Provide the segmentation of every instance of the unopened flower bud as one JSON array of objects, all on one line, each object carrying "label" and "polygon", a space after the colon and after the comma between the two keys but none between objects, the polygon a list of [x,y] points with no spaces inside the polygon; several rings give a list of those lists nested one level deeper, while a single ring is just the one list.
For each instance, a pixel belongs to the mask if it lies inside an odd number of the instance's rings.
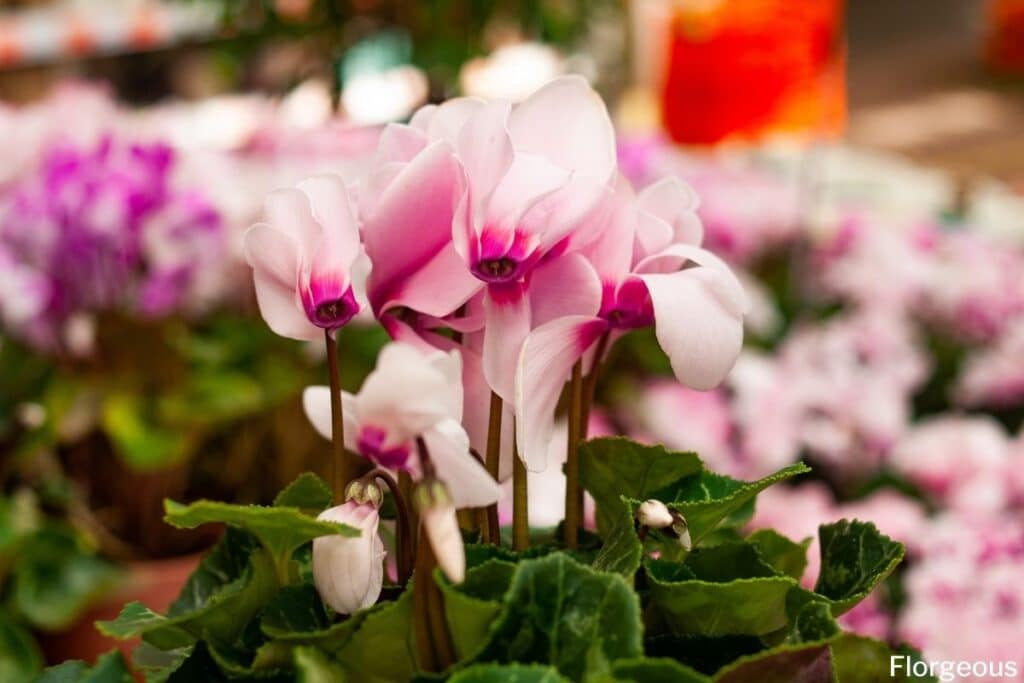
[{"label": "unopened flower bud", "polygon": [[461,583],[465,577],[465,554],[462,536],[457,517],[456,510],[446,486],[438,480],[426,480],[416,490],[416,503],[424,529],[439,566],[452,583]]},{"label": "unopened flower bud", "polygon": [[352,481],[345,490],[345,500],[368,505],[379,508],[383,501],[383,492],[377,483],[371,478],[363,478]]},{"label": "unopened flower bud", "polygon": [[327,509],[318,516],[318,520],[341,523],[357,528],[362,533],[357,538],[338,535],[321,536],[313,540],[312,563],[315,587],[323,601],[340,614],[350,614],[375,603],[380,594],[383,580],[383,560],[385,553],[382,541],[377,532],[380,519],[378,507],[374,505],[350,500],[344,504]]},{"label": "unopened flower bud", "polygon": [[692,549],[692,542],[688,527],[688,524],[682,515],[675,513],[675,520],[672,526],[672,530],[677,537],[681,547],[688,552]]},{"label": "unopened flower bud", "polygon": [[673,514],[663,502],[653,499],[649,499],[641,504],[636,513],[636,517],[639,523],[644,526],[655,529],[662,529],[671,526],[675,520]]}]

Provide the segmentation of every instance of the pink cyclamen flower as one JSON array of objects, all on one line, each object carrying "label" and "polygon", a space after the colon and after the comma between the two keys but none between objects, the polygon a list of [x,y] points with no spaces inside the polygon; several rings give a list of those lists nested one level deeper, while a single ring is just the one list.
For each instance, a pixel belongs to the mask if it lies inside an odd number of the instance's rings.
[{"label": "pink cyclamen flower", "polygon": [[665,179],[636,194],[622,178],[613,195],[606,199],[604,210],[589,217],[600,222],[598,237],[577,255],[577,268],[590,273],[596,295],[586,301],[584,289],[567,308],[575,307],[576,315],[556,316],[530,333],[519,354],[516,378],[517,433],[525,459],[530,468],[543,468],[557,400],[570,369],[603,334],[617,335],[653,324],[659,344],[668,356],[676,377],[687,386],[705,391],[719,385],[736,361],[742,345],[746,296],[740,283],[724,262],[699,246],[703,230],[694,212],[698,198],[678,179]]},{"label": "pink cyclamen flower", "polygon": [[[482,367],[489,386],[507,401],[512,402],[515,361],[522,340],[536,322],[528,295],[534,270],[553,257],[572,250],[592,237],[583,218],[595,207],[615,171],[614,133],[606,108],[596,93],[580,77],[564,77],[549,83],[514,108],[509,101],[460,98],[418,110],[408,126],[391,125],[381,137],[377,167],[365,184],[360,203],[367,249],[376,266],[367,291],[378,317],[387,311],[413,311],[429,318],[446,318],[482,289],[483,332]],[[390,332],[396,322],[384,321]]]},{"label": "pink cyclamen flower", "polygon": [[307,179],[294,188],[275,191],[265,201],[265,222],[252,226],[245,235],[246,258],[253,269],[256,292],[261,313],[272,330],[280,335],[302,340],[313,340],[323,336],[321,330],[335,330],[346,324],[360,309],[353,286],[353,273],[360,255],[358,224],[344,183],[339,177],[324,175]]},{"label": "pink cyclamen flower", "polygon": [[[389,470],[410,472],[417,479],[425,474],[417,450],[416,439],[423,438],[438,479],[448,486],[455,507],[482,507],[497,501],[501,490],[470,451],[469,438],[461,425],[463,405],[460,356],[455,352],[446,354],[437,351],[427,354],[412,345],[397,342],[388,345],[379,354],[376,368],[367,378],[357,395],[342,392],[345,424],[345,444],[348,449]],[[329,387],[308,387],[303,397],[305,411],[316,430],[327,439],[332,437]]]},{"label": "pink cyclamen flower", "polygon": [[327,509],[318,516],[319,520],[345,524],[360,530],[359,537],[347,537],[339,535],[323,536],[313,540],[312,564],[315,586],[323,601],[340,614],[350,614],[374,604],[380,594],[383,581],[383,561],[385,553],[382,541],[377,532],[380,519],[378,507],[369,503],[361,504],[351,500],[343,504]]}]

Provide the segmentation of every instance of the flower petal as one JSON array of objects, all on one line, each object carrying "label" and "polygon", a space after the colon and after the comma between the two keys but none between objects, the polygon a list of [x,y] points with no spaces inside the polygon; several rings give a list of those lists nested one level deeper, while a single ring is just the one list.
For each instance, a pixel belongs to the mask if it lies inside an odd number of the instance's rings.
[{"label": "flower petal", "polygon": [[716,272],[717,277],[708,279],[708,281],[720,297],[724,306],[735,315],[741,316],[746,314],[750,307],[749,300],[742,285],[730,267],[721,259],[710,251],[692,245],[682,244],[674,244],[660,252],[649,257],[637,264],[634,270],[637,274],[671,272],[677,270],[689,261]]},{"label": "flower petal", "polygon": [[345,183],[339,176],[324,174],[305,179],[296,187],[308,197],[311,212],[322,233],[321,247],[313,257],[313,264],[329,262],[350,272],[352,264],[360,253],[360,243],[358,226]]},{"label": "flower petal", "polygon": [[376,368],[367,378],[355,400],[360,422],[388,430],[393,443],[400,443],[413,439],[442,420],[449,418],[460,419],[462,412],[462,387],[459,381],[450,381],[449,367],[458,366],[455,377],[461,377],[461,362],[457,353],[452,353],[441,365],[436,364],[436,354],[425,355],[416,347],[396,342],[385,346],[378,356]]},{"label": "flower petal", "polygon": [[517,361],[522,344],[530,330],[530,303],[524,286],[519,284],[499,286],[495,285],[488,288],[485,300],[486,323],[484,331],[483,362],[484,375],[488,384],[504,401],[511,403],[514,399],[514,384]]},{"label": "flower petal", "polygon": [[495,503],[501,496],[501,488],[488,473],[485,468],[470,452],[469,436],[457,420],[444,420],[425,432],[423,436],[438,476],[447,486],[451,494],[455,508],[482,507]]},{"label": "flower petal", "polygon": [[570,253],[543,263],[534,270],[530,278],[529,289],[531,313],[531,327],[535,328],[557,318],[571,315],[594,316],[600,310],[602,294],[601,283],[593,267],[585,257],[578,253]]},{"label": "flower petal", "polygon": [[421,512],[421,521],[439,566],[450,581],[454,583],[461,583],[465,577],[465,552],[461,532],[459,528],[455,507],[449,505],[429,507]]},{"label": "flower petal", "polygon": [[298,267],[298,245],[290,235],[266,223],[257,223],[247,230],[244,237],[245,258],[251,267],[265,278],[290,289],[292,293],[296,293]]},{"label": "flower petal", "polygon": [[608,327],[602,319],[588,316],[570,316],[554,320],[532,331],[523,344],[516,370],[516,431],[520,454],[529,470],[537,472],[546,469],[548,448],[553,432],[555,418],[554,414],[560,394],[573,366]]},{"label": "flower petal", "polygon": [[[304,390],[302,399],[304,411],[311,424],[318,433],[326,439],[331,440],[333,432],[330,399],[330,388],[326,386],[310,386]],[[355,399],[351,394],[342,391],[342,407],[345,443],[346,449],[356,452],[359,424]]]},{"label": "flower petal", "polygon": [[264,200],[264,214],[266,222],[276,229],[291,237],[297,246],[298,262],[312,257],[321,239],[322,227],[315,221],[307,194],[296,188],[285,188],[272,191]]},{"label": "flower petal", "polygon": [[459,132],[456,141],[456,149],[472,184],[475,201],[481,203],[487,199],[491,193],[508,171],[514,159],[514,151],[507,127],[508,118],[511,107],[509,101],[497,100],[486,104],[478,109],[466,122]]},{"label": "flower petal", "polygon": [[715,280],[721,276],[710,268],[694,268],[670,274],[650,274],[641,276],[650,293],[655,315],[655,330],[659,344],[669,357],[675,375],[681,382],[695,389],[708,390],[721,382],[732,368],[741,350],[743,335],[742,317],[729,309],[715,291]]},{"label": "flower petal", "polygon": [[[395,300],[395,292],[403,292],[403,284],[451,244],[453,219],[456,207],[465,191],[464,175],[458,161],[447,143],[435,143],[426,149],[402,170],[381,195],[378,205],[367,211],[363,233],[365,246],[373,264],[368,286],[368,295],[375,311],[380,312],[385,304]],[[432,306],[436,315],[449,313],[462,304],[464,292],[458,291]]]},{"label": "flower petal", "polygon": [[601,183],[610,179],[616,168],[615,134],[606,106],[599,96],[581,76],[565,76],[552,81],[537,91],[515,108],[511,114],[509,128],[516,150],[542,156],[564,169],[584,173]]},{"label": "flower petal", "polygon": [[304,341],[315,341],[323,337],[323,330],[310,323],[298,300],[294,285],[283,285],[264,270],[255,270],[254,281],[257,303],[262,317],[273,332],[281,336]]}]

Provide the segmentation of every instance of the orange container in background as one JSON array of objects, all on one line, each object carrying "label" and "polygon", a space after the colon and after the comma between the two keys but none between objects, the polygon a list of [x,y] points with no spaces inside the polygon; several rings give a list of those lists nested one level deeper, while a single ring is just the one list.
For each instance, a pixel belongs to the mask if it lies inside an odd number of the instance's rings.
[{"label": "orange container in background", "polygon": [[1021,74],[1024,74],[1024,0],[992,0],[988,7],[988,33],[986,45],[986,57],[990,65],[999,70]]},{"label": "orange container in background", "polygon": [[661,4],[660,21],[668,22],[660,42],[665,51],[663,67],[658,68],[664,127],[675,141],[690,144],[710,144],[728,140],[757,140],[768,135],[784,133],[815,137],[840,135],[846,119],[844,9],[844,0],[653,0]]}]

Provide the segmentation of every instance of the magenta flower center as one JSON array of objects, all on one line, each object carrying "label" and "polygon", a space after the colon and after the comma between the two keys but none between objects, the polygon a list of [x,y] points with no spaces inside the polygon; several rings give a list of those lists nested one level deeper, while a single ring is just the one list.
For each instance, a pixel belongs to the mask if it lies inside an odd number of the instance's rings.
[{"label": "magenta flower center", "polygon": [[361,455],[378,465],[390,469],[404,469],[411,454],[411,449],[408,444],[400,444],[396,446],[387,446],[387,433],[384,429],[370,425],[361,427],[357,441],[357,449]]},{"label": "magenta flower center", "polygon": [[606,284],[603,290],[602,303],[599,316],[605,319],[612,328],[623,330],[637,329],[649,326],[654,323],[654,315],[653,306],[647,288],[640,279],[624,281],[621,285]]},{"label": "magenta flower center", "polygon": [[348,287],[341,296],[315,296],[320,292],[312,291],[304,294],[303,301],[309,321],[319,327],[331,330],[340,328],[348,322],[359,311],[359,306],[351,287]]}]

